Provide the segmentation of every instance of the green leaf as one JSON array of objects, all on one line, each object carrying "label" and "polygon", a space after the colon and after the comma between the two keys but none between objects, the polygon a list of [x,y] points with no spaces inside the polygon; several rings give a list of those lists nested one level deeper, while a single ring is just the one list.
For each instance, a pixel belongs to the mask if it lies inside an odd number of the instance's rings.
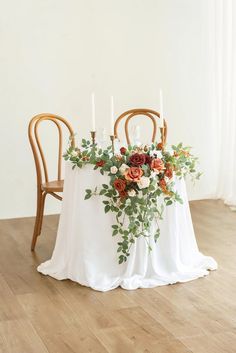
[{"label": "green leaf", "polygon": [[104,211],[105,209],[105,213],[108,213],[110,210],[110,205],[106,205]]},{"label": "green leaf", "polygon": [[156,243],[160,235],[160,229],[158,229],[155,234],[154,236],[154,240]]}]

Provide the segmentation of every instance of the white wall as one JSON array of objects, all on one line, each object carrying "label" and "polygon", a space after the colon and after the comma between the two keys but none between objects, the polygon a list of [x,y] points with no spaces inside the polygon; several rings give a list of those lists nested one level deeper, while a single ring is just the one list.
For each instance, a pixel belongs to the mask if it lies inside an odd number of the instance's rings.
[{"label": "white wall", "polygon": [[[94,90],[96,94],[97,118],[100,127],[107,126],[109,119],[109,96],[111,92],[115,97],[116,112],[120,113],[129,108],[140,106],[158,109],[158,101],[159,87],[163,88],[165,110],[169,125],[169,140],[174,143],[182,141],[195,147],[195,153],[201,158],[201,167],[205,174],[201,182],[196,185],[195,189],[190,188],[190,198],[202,198],[213,197],[215,190],[215,176],[216,164],[213,157],[215,140],[211,133],[211,122],[208,104],[210,83],[208,61],[208,14],[205,0],[99,0],[42,0],[38,1],[26,0],[10,0],[1,2],[0,23],[0,94],[1,98],[0,111],[1,150],[0,197],[0,219],[35,215],[35,171],[32,156],[27,137],[27,127],[29,119],[34,115],[41,112],[52,112],[66,117],[78,131],[80,137],[88,135],[90,112],[90,93]],[[59,212],[58,201],[51,200],[47,205],[47,213]]]}]

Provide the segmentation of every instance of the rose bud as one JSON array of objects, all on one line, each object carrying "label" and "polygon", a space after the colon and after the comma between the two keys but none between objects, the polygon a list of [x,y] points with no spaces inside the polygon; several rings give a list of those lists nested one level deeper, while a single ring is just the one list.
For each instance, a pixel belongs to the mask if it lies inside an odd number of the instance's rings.
[{"label": "rose bud", "polygon": [[123,155],[125,155],[125,154],[127,150],[125,147],[121,147],[120,149],[120,153]]}]

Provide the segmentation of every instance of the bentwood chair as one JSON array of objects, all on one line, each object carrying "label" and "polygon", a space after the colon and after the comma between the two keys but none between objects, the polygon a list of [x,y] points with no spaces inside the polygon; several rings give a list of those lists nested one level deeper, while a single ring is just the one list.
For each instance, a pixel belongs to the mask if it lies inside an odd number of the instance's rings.
[{"label": "bentwood chair", "polygon": [[[130,145],[131,141],[130,142],[129,129],[129,123],[132,118],[139,116],[144,116],[148,117],[151,121],[153,126],[152,141],[153,142],[155,142],[157,132],[157,128],[158,126],[157,122],[160,117],[160,114],[154,110],[142,108],[135,108],[137,109],[132,109],[125,112],[120,115],[116,120],[114,126],[114,134],[115,138],[119,138],[118,133],[118,127],[122,119],[123,120],[125,121],[125,133],[127,144]],[[164,143],[166,142],[167,134],[167,125],[165,119],[164,121],[164,129],[161,129],[161,134],[163,134],[163,138],[162,139]]]},{"label": "bentwood chair", "polygon": [[[68,129],[70,138],[70,142],[73,147],[75,143],[74,140],[74,134],[72,128],[68,122],[63,118],[59,116],[45,113],[37,115],[31,119],[28,128],[28,134],[33,153],[36,168],[37,182],[37,208],[36,217],[33,234],[31,246],[31,250],[34,251],[37,239],[41,232],[44,211],[45,199],[48,194],[54,197],[59,200],[63,200],[61,196],[57,194],[63,191],[63,181],[61,177],[62,146],[62,142],[63,134],[62,126]],[[42,146],[40,142],[38,130],[39,126],[43,121],[48,121],[53,123],[57,127],[58,133],[58,143],[57,172],[57,180],[49,180],[47,167],[46,160],[44,155]]]}]

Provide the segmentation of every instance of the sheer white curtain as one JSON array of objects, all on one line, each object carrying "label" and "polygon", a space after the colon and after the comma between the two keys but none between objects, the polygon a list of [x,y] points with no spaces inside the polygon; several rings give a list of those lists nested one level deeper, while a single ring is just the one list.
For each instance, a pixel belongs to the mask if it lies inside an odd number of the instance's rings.
[{"label": "sheer white curtain", "polygon": [[217,197],[222,198],[226,204],[236,206],[236,0],[213,0],[211,3],[211,17],[212,21],[211,30],[211,42],[213,46],[212,55],[213,82],[212,89],[212,101],[213,113],[215,117],[215,125],[218,136],[218,145],[216,149],[218,156],[219,171],[217,189]]}]

